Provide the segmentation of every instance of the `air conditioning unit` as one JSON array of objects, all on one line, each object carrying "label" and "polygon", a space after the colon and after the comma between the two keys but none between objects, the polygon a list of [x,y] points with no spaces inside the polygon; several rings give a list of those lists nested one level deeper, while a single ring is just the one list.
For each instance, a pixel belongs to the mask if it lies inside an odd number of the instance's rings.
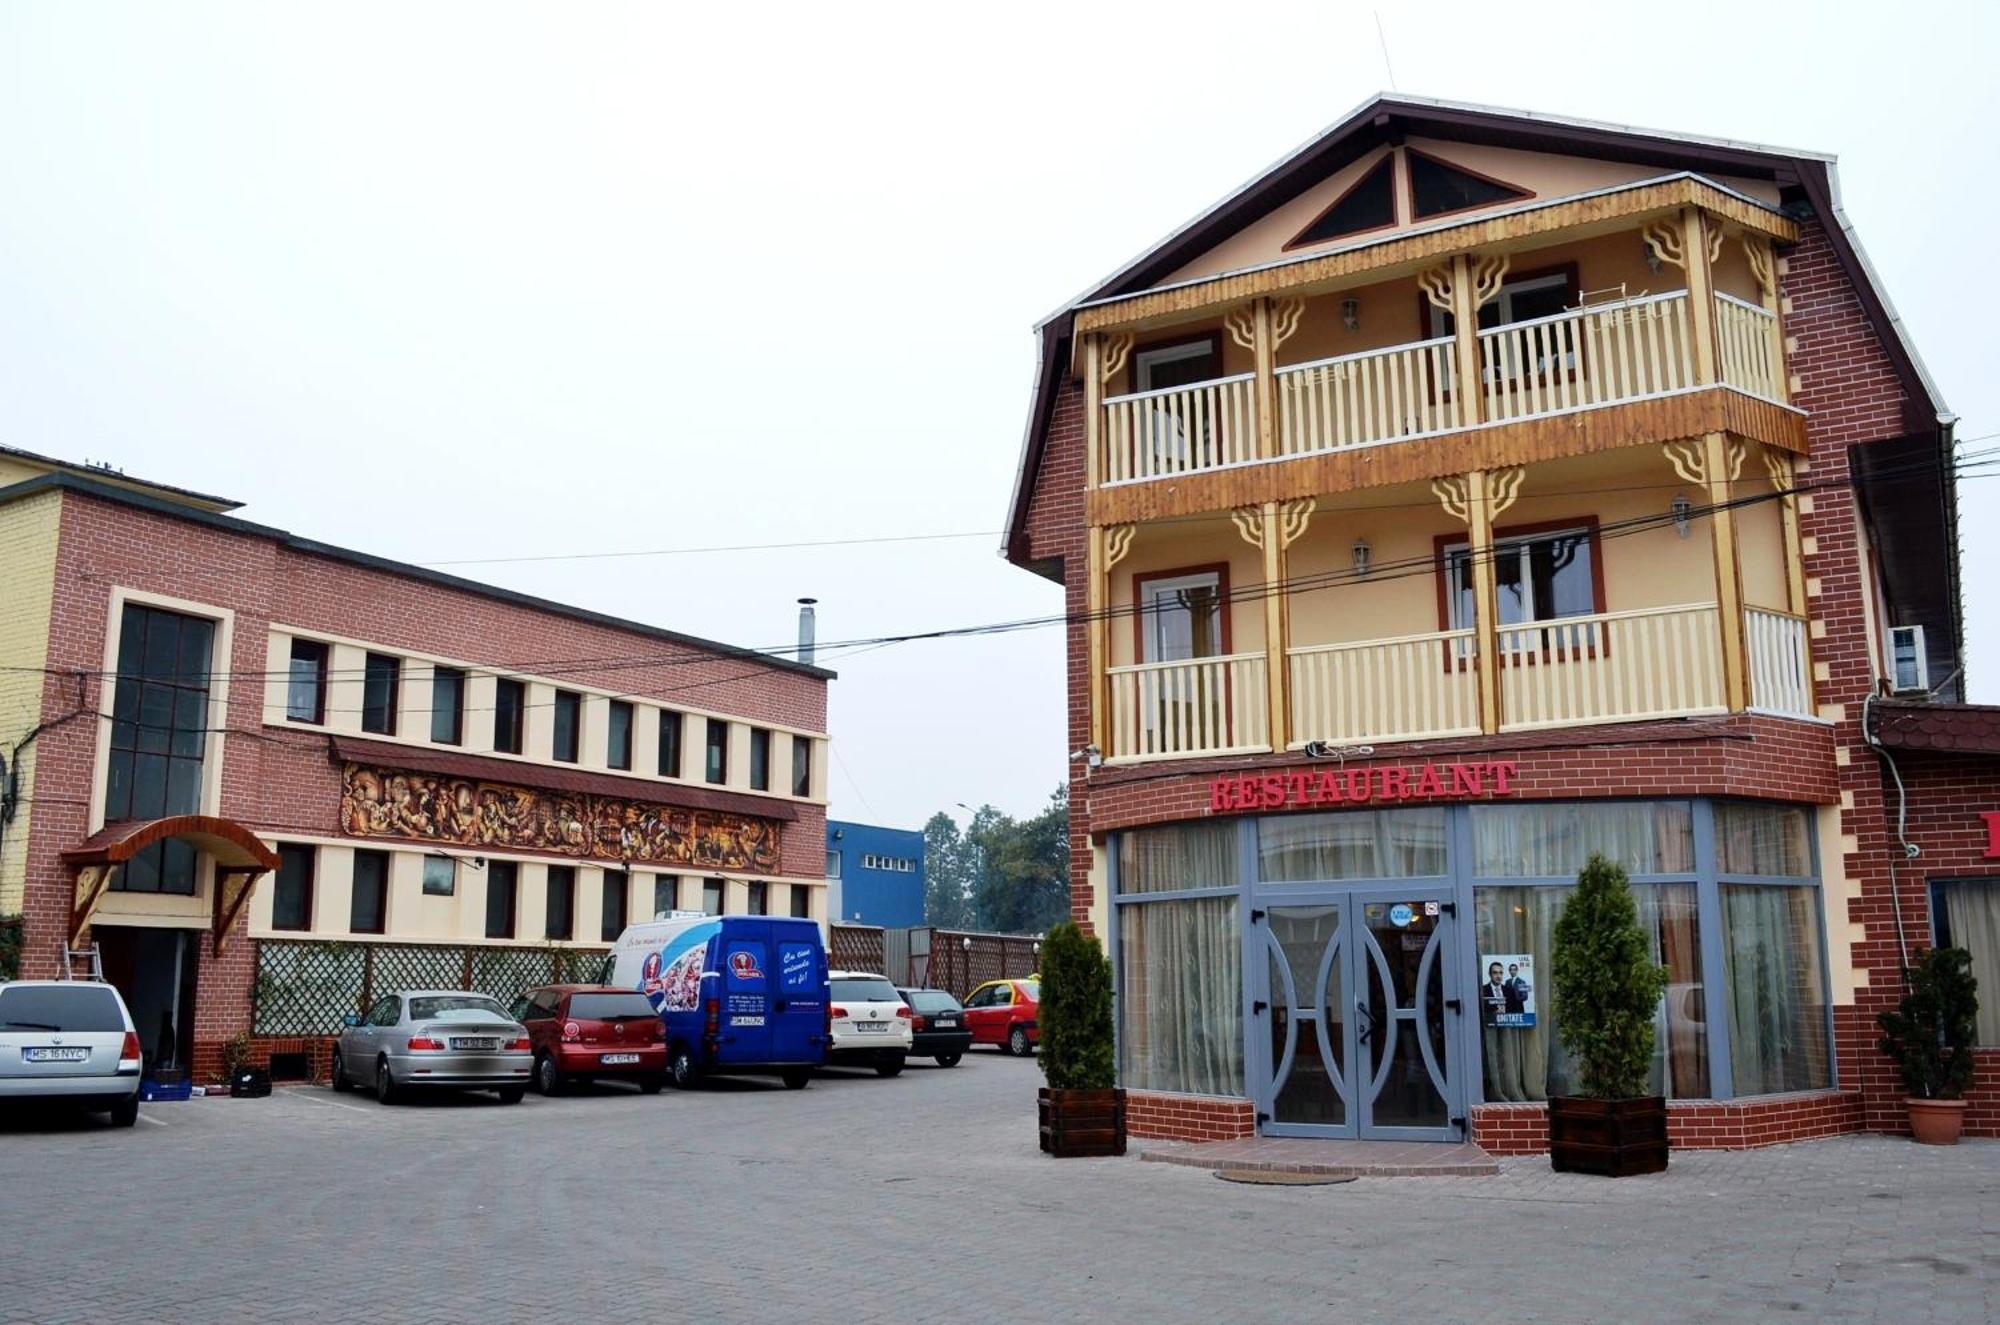
[{"label": "air conditioning unit", "polygon": [[1928,694],[1930,690],[1923,626],[1912,625],[1892,627],[1890,633],[1890,645],[1892,677],[1892,694]]}]

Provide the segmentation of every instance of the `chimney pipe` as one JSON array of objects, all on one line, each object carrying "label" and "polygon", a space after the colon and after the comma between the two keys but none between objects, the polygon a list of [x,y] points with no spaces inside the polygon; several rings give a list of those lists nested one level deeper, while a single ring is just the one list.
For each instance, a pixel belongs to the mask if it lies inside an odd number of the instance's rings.
[{"label": "chimney pipe", "polygon": [[816,620],[815,607],[817,599],[809,597],[798,598],[799,608],[797,642],[797,661],[810,665],[815,662]]}]

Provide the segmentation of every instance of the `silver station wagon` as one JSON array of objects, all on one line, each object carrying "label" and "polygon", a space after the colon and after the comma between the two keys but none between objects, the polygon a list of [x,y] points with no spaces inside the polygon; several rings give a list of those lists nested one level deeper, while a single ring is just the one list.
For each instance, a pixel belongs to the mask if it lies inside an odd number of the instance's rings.
[{"label": "silver station wagon", "polygon": [[109,1111],[113,1125],[130,1128],[137,1120],[142,1060],[140,1045],[130,1014],[117,990],[106,982],[77,980],[0,982],[0,1101],[59,1101],[87,1111]]},{"label": "silver station wagon", "polygon": [[356,1085],[368,1085],[384,1105],[413,1088],[495,1089],[503,1103],[518,1103],[527,1091],[533,1059],[529,1033],[496,1001],[482,994],[443,990],[385,993],[362,1017],[348,1016],[332,1056],[332,1089],[342,1092]]}]

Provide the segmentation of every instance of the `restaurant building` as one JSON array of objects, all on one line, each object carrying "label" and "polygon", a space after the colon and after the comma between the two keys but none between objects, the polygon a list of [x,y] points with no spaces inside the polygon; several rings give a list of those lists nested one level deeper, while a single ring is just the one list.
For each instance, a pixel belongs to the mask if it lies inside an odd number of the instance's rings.
[{"label": "restaurant building", "polygon": [[1004,551],[1067,591],[1073,913],[1106,939],[1117,970],[1119,1061],[1135,1133],[1195,1139],[1261,1134],[1459,1141],[1514,1153],[1546,1147],[1545,1101],[1573,1081],[1547,998],[1552,927],[1586,858],[1601,852],[1629,870],[1655,958],[1668,969],[1653,1070],[1678,1145],[1738,1146],[1904,1124],[1901,1083],[1875,1047],[1874,1017],[1898,998],[1906,955],[1936,940],[1970,947],[1989,994],[1969,1131],[2000,1132],[2000,711],[1963,705],[1953,422],[1860,249],[1827,156],[1385,95],[1366,104],[1047,319]]},{"label": "restaurant building", "polygon": [[325,1038],[375,991],[403,987],[477,988],[504,998],[553,978],[593,978],[623,925],[670,909],[825,917],[826,671],[802,661],[744,650],[312,541],[235,516],[235,503],[10,450],[0,466],[0,915],[22,916],[21,975],[42,978],[88,970],[92,951],[131,1005],[151,1065],[214,1079],[229,1048],[298,1076],[324,1069]]}]

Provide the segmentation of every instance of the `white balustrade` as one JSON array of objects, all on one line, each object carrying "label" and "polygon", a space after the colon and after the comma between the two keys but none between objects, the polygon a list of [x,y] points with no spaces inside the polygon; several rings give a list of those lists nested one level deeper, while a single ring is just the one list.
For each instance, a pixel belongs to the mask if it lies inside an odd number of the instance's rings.
[{"label": "white balustrade", "polygon": [[1444,338],[1331,358],[1278,369],[1276,376],[1279,451],[1284,456],[1299,455],[1428,435],[1461,427],[1456,381],[1455,339]]},{"label": "white balustrade", "polygon": [[1316,740],[1342,744],[1474,734],[1480,730],[1473,630],[1459,630],[1352,643],[1294,648],[1289,651],[1290,698],[1294,745]]},{"label": "white balustrade", "polygon": [[1107,759],[1137,759],[1241,752],[1269,749],[1266,657],[1260,652],[1109,668],[1110,712]]},{"label": "white balustrade", "polygon": [[1718,357],[1722,381],[1745,392],[1776,401],[1782,401],[1780,361],[1777,346],[1777,318],[1770,310],[1718,291],[1715,295]]},{"label": "white balustrade", "polygon": [[1715,604],[1694,604],[1627,612],[1567,617],[1503,627],[1497,632],[1503,731],[1726,711],[1718,615]]},{"label": "white balustrade", "polygon": [[1770,609],[1746,608],[1746,650],[1750,681],[1750,705],[1774,713],[1803,716],[1813,716],[1807,622],[1804,618]]},{"label": "white balustrade", "polygon": [[1694,360],[1686,290],[1566,311],[1552,316],[1498,326],[1478,332],[1485,424],[1676,392],[1694,385]]},{"label": "white balustrade", "polygon": [[1110,483],[1149,479],[1209,470],[1258,459],[1254,373],[1108,398],[1104,402],[1103,480]]}]

